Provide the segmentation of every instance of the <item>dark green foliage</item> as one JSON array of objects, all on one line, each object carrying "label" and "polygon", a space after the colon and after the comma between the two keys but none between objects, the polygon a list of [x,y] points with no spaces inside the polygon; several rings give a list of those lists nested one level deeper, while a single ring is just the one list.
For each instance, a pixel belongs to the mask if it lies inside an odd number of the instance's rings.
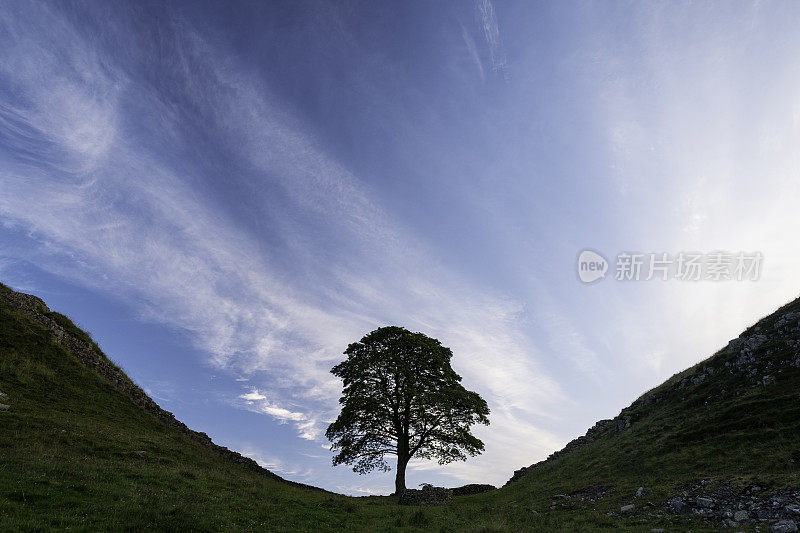
[{"label": "dark green foliage", "polygon": [[347,359],[333,368],[332,373],[343,380],[344,391],[340,401],[343,409],[336,421],[329,426],[326,435],[333,443],[332,449],[338,452],[332,464],[352,464],[354,471],[364,474],[375,469],[388,470],[385,454],[397,455],[396,491],[405,490],[404,475],[410,457],[438,460],[440,465],[480,454],[485,445],[469,431],[474,423],[489,424],[487,403],[476,393],[467,390],[460,384],[461,378],[451,367],[452,352],[437,340],[420,333],[413,333],[403,328],[392,326],[377,329],[346,349]]}]

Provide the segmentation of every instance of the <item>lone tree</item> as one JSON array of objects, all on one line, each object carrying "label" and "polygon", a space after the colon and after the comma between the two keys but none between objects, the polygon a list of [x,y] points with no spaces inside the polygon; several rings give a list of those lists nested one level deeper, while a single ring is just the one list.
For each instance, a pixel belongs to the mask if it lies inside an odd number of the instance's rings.
[{"label": "lone tree", "polygon": [[333,459],[333,465],[351,464],[356,473],[365,474],[375,469],[386,471],[390,469],[384,458],[386,454],[397,455],[395,490],[397,494],[405,489],[405,469],[411,457],[437,459],[440,465],[480,454],[484,449],[484,443],[470,433],[470,426],[476,423],[489,424],[487,403],[477,393],[467,390],[460,384],[461,378],[451,367],[452,351],[437,340],[420,333],[413,333],[401,327],[389,326],[372,331],[358,342],[349,345],[345,353],[348,358],[330,371],[343,380],[344,390],[339,402],[343,406],[340,415],[327,429],[326,436],[333,443],[332,450],[339,452]]}]

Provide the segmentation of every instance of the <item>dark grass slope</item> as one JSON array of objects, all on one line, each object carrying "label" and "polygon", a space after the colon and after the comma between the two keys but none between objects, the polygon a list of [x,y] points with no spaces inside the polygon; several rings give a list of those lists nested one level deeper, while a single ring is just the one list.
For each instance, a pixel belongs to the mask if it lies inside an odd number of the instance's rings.
[{"label": "dark grass slope", "polygon": [[22,314],[36,324],[45,328],[45,333],[57,344],[73,355],[84,365],[135,403],[158,419],[225,457],[263,475],[282,482],[310,489],[321,490],[310,486],[288,481],[261,467],[252,459],[244,457],[236,452],[215,444],[206,434],[192,430],[175,418],[173,414],[163,409],[140,388],[115,364],[104,354],[90,336],[75,325],[68,317],[49,310],[42,300],[34,296],[16,292],[0,286],[0,299]]},{"label": "dark grass slope", "polygon": [[[148,411],[108,379],[86,365],[54,339],[52,333],[0,298],[0,390],[8,396],[0,401],[11,407],[0,413],[0,530],[23,530],[72,528],[93,530],[200,529],[288,529],[298,527],[333,529],[348,526],[347,498],[288,484],[276,476],[237,462]],[[90,344],[105,358],[88,336],[64,316],[51,314],[65,330]]]},{"label": "dark grass slope", "polygon": [[[747,330],[742,336],[710,358],[648,392],[585,440],[547,461],[522,470],[508,486],[488,493],[456,497],[450,505],[430,508],[400,507],[389,497],[350,498],[292,485],[221,450],[130,391],[139,389],[105,356],[97,345],[67,318],[40,307],[37,311],[56,323],[62,332],[32,318],[31,312],[6,286],[0,286],[0,388],[10,409],[0,412],[0,530],[58,530],[461,531],[500,531],[620,529],[648,531],[653,527],[701,530],[718,526],[699,517],[673,516],[663,511],[665,503],[689,484],[703,478],[743,486],[758,483],[768,491],[799,485],[800,437],[800,301],[794,301]],[[648,504],[633,497],[639,485],[649,488]],[[620,506],[636,502],[636,512],[622,516]],[[753,528],[754,523],[744,523],[739,529]]]}]

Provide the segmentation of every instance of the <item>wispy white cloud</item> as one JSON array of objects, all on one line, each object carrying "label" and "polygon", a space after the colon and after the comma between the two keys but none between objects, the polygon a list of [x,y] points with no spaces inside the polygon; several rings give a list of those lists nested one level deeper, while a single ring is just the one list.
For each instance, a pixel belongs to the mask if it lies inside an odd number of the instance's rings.
[{"label": "wispy white cloud", "polygon": [[466,26],[462,23],[461,27],[462,33],[462,37],[469,53],[470,57],[475,64],[479,73],[481,80],[485,80],[485,74],[482,62],[475,41]]},{"label": "wispy white cloud", "polygon": [[[35,132],[44,140],[64,149],[59,162],[63,171],[86,172],[98,165],[109,150],[117,128],[116,99],[121,87],[104,71],[102,61],[92,48],[85,45],[74,27],[43,5],[33,3],[11,16],[7,13],[0,15],[0,26],[5,37],[3,41],[3,60],[0,64],[0,75],[15,89],[13,93],[16,98],[6,98],[1,106],[3,126],[13,131],[24,144],[32,142],[31,134]],[[42,39],[40,33],[25,31],[35,25],[48,28],[48,39]],[[53,43],[59,43],[58,54],[54,53]],[[52,151],[46,155],[55,156]]]},{"label": "wispy white cloud", "polygon": [[493,71],[501,73],[507,77],[507,61],[505,52],[493,3],[489,0],[476,0],[475,3],[476,16],[480,25],[489,53],[491,67]]},{"label": "wispy white cloud", "polygon": [[255,389],[249,393],[244,394],[239,396],[239,398],[249,401],[266,400],[266,396],[260,393]]},{"label": "wispy white cloud", "polygon": [[239,396],[238,398],[244,400],[246,408],[252,411],[268,415],[281,423],[293,422],[298,431],[298,437],[308,440],[318,440],[321,434],[316,420],[305,413],[288,409],[277,404],[271,401],[263,394],[254,388],[251,392]]},{"label": "wispy white cloud", "polygon": [[[40,265],[138,305],[144,318],[180,328],[218,365],[251,379],[239,400],[273,419],[294,424],[300,438],[320,441],[325,421],[335,416],[340,384],[328,373],[346,345],[377,326],[395,322],[439,337],[456,351],[455,367],[465,376],[465,383],[487,397],[499,423],[483,435],[491,452],[470,471],[477,479],[499,480],[531,454],[510,443],[536,437],[545,449],[554,441],[521,413],[542,414],[564,397],[557,383],[537,366],[532,340],[520,331],[516,319],[522,311],[518,301],[471,284],[437,262],[435,255],[393,221],[365,191],[355,176],[327,155],[305,128],[262,84],[223,51],[209,44],[190,28],[178,25],[184,63],[208,65],[204,71],[187,68],[181,83],[191,91],[186,95],[230,144],[223,149],[255,170],[258,179],[280,186],[296,211],[339,236],[346,249],[339,255],[320,260],[318,244],[308,226],[288,219],[276,229],[286,247],[279,251],[310,269],[317,282],[291,279],[255,238],[242,231],[222,208],[196,190],[197,176],[121,127],[122,102],[132,110],[144,100],[154,117],[141,116],[153,137],[171,143],[180,126],[150,86],[138,85],[109,57],[98,57],[91,42],[63,21],[55,39],[42,39],[43,21],[59,19],[43,7],[39,17],[21,21],[3,13],[5,26],[32,36],[0,50],[0,70],[23,97],[20,102],[0,109],[1,120],[18,125],[9,138],[11,150],[22,151],[34,138],[38,153],[24,162],[5,155],[0,161],[3,178],[0,207],[4,221],[27,228],[40,244],[36,257]],[[254,193],[265,209],[285,209],[280,199],[270,198],[265,188]],[[22,76],[15,70],[20,57],[31,57]]]}]

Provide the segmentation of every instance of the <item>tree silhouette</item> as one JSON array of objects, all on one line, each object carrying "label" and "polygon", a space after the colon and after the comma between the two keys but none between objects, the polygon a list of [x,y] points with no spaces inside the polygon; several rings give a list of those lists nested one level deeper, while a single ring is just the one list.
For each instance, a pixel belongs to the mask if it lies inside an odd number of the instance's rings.
[{"label": "tree silhouette", "polygon": [[440,465],[479,454],[484,450],[484,443],[470,433],[470,426],[476,423],[489,424],[487,403],[477,393],[467,390],[460,384],[461,378],[451,367],[452,351],[437,340],[420,333],[413,333],[400,326],[381,327],[366,335],[358,342],[349,345],[345,353],[348,358],[330,371],[343,380],[344,389],[340,402],[342,409],[338,417],[327,429],[326,436],[333,443],[332,450],[338,452],[333,459],[333,465],[350,464],[355,472],[364,474],[376,469],[386,472],[390,469],[384,457],[388,454],[397,456],[395,487],[397,495],[405,489],[405,470],[410,458],[437,459]]}]

